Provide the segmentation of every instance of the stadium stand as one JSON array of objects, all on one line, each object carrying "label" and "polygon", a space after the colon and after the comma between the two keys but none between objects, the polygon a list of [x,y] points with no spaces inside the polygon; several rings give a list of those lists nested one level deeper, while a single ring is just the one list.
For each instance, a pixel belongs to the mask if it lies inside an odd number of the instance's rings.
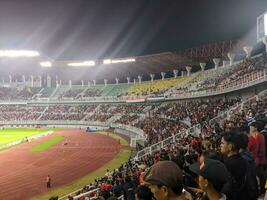
[{"label": "stadium stand", "polygon": [[4,101],[15,100],[29,100],[36,94],[40,91],[40,88],[22,87],[11,88],[9,87],[1,87],[0,90],[0,100]]},{"label": "stadium stand", "polygon": [[[70,121],[75,124],[101,124],[105,126],[119,125],[123,127],[129,127],[142,133],[145,137],[136,142],[137,153],[135,158],[127,163],[122,164],[120,168],[112,172],[107,171],[105,176],[86,186],[79,191],[62,198],[75,199],[81,199],[86,197],[101,196],[106,200],[111,196],[118,198],[134,198],[134,192],[141,184],[147,170],[156,163],[160,163],[164,160],[170,160],[176,163],[185,175],[185,185],[189,187],[197,187],[197,183],[192,181],[196,176],[192,170],[192,166],[197,166],[201,170],[197,164],[219,161],[228,171],[230,178],[238,180],[234,182],[227,182],[231,187],[222,188],[218,186],[218,180],[210,180],[215,185],[219,195],[238,199],[237,192],[230,188],[242,187],[238,195],[242,195],[242,199],[256,199],[265,192],[264,185],[266,180],[261,173],[267,163],[258,162],[262,156],[267,160],[265,143],[258,144],[258,136],[262,131],[266,131],[267,96],[266,87],[266,80],[267,59],[265,54],[261,55],[239,61],[231,66],[194,73],[190,76],[151,81],[133,84],[129,84],[85,86],[70,86],[60,85],[55,88],[0,88],[0,99],[4,101],[0,106],[0,123],[6,125],[22,124],[27,121],[31,126],[42,122],[56,124],[66,123]],[[223,158],[222,155],[226,156],[240,166],[245,166],[248,161],[251,167],[246,170],[240,170],[240,174],[231,169],[231,164],[228,159]],[[256,191],[252,183],[258,175],[260,190]],[[253,145],[265,150],[263,156],[253,149]],[[114,97],[114,102],[105,101],[105,97]],[[86,101],[99,96],[101,101]],[[240,96],[242,90],[252,85],[254,89],[249,88]],[[43,97],[48,97],[51,101],[39,101]],[[208,192],[202,191],[200,195],[204,197]],[[229,95],[217,96],[228,91]],[[33,97],[39,95],[40,99],[36,101]],[[9,101],[20,100],[23,104]],[[255,90],[259,85],[259,89],[256,94]],[[242,179],[247,176],[249,181]],[[214,97],[208,97],[211,93]],[[230,92],[235,90],[239,93]],[[184,96],[189,99],[183,100]],[[191,191],[193,195],[197,194]]]},{"label": "stadium stand", "polygon": [[55,89],[56,88],[52,88],[46,87],[44,88],[42,88],[40,97],[42,98],[46,98],[51,96]]},{"label": "stadium stand", "polygon": [[127,93],[128,96],[135,96],[133,97],[140,96],[151,96],[149,95],[155,96],[159,95],[164,94],[167,89],[176,85],[182,84],[184,82],[189,78],[187,77],[180,77],[182,78],[173,79],[175,78],[164,80],[154,81],[153,83],[151,82],[144,82],[140,84],[135,84],[128,88]]}]

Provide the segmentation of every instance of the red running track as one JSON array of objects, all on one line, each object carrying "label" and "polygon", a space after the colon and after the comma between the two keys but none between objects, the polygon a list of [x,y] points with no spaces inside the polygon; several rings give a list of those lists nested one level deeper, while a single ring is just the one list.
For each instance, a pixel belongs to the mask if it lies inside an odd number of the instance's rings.
[{"label": "red running track", "polygon": [[[102,166],[109,161],[120,151],[121,147],[116,140],[104,135],[91,133],[89,134],[81,130],[73,129],[69,129],[65,130],[57,131],[51,135],[31,142],[20,145],[4,151],[0,151],[0,200],[27,200],[36,195],[47,192],[46,183],[46,177],[48,174],[51,176],[53,188],[66,184],[88,174]],[[64,140],[56,145],[45,151],[39,152],[30,152],[29,149],[34,146],[43,142],[54,136],[55,135],[64,135]],[[66,141],[68,145],[63,145]]]}]

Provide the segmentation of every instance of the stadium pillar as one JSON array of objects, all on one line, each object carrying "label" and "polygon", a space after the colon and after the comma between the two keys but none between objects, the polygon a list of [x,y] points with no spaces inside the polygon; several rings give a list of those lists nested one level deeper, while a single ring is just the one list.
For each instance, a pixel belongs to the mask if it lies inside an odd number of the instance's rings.
[{"label": "stadium pillar", "polygon": [[96,83],[96,80],[93,80],[93,84],[95,87]]},{"label": "stadium pillar", "polygon": [[136,79],[133,79],[134,83],[135,85],[136,83]]},{"label": "stadium pillar", "polygon": [[9,75],[9,83],[12,83],[12,75]]},{"label": "stadium pillar", "polygon": [[127,77],[127,84],[130,84],[130,77]]},{"label": "stadium pillar", "polygon": [[25,75],[22,75],[22,81],[24,84],[25,85],[26,80]]},{"label": "stadium pillar", "polygon": [[251,53],[253,49],[252,46],[244,46],[243,49],[245,51],[247,59],[248,58],[252,57],[251,56]]},{"label": "stadium pillar", "polygon": [[60,86],[59,85],[59,83],[57,79],[56,81],[56,87]]},{"label": "stadium pillar", "polygon": [[62,83],[62,80],[59,80],[59,84],[61,87]]},{"label": "stadium pillar", "polygon": [[230,53],[230,51],[227,55],[230,61],[230,65],[231,67],[234,63],[235,54],[234,53]]},{"label": "stadium pillar", "polygon": [[191,75],[191,71],[192,67],[188,66],[186,66],[187,74],[187,76],[190,76]]},{"label": "stadium pillar", "polygon": [[72,86],[72,80],[69,80],[69,88],[73,87]]},{"label": "stadium pillar", "polygon": [[213,61],[215,65],[215,70],[217,70],[219,66],[220,60],[219,58],[213,58]]},{"label": "stadium pillar", "polygon": [[267,36],[265,36],[262,41],[263,41],[263,42],[265,46],[265,50],[267,53]]},{"label": "stadium pillar", "polygon": [[88,86],[89,88],[91,84],[89,80],[88,82]]},{"label": "stadium pillar", "polygon": [[223,68],[225,68],[227,64],[228,61],[224,60],[223,61]]},{"label": "stadium pillar", "polygon": [[150,74],[151,81],[153,84],[155,74]]},{"label": "stadium pillar", "polygon": [[42,76],[39,76],[39,86],[41,89],[42,85]]},{"label": "stadium pillar", "polygon": [[142,80],[142,76],[139,75],[138,78],[139,84],[141,84]]},{"label": "stadium pillar", "polygon": [[106,88],[107,84],[108,80],[106,79],[104,79],[104,84]]},{"label": "stadium pillar", "polygon": [[165,72],[161,72],[161,75],[163,81],[165,78],[166,73]]},{"label": "stadium pillar", "polygon": [[82,87],[84,87],[84,80],[81,80]]},{"label": "stadium pillar", "polygon": [[201,70],[203,73],[204,69],[205,71],[206,63],[200,63]]},{"label": "stadium pillar", "polygon": [[174,78],[177,78],[178,72],[179,71],[175,69],[173,70]]},{"label": "stadium pillar", "polygon": [[184,77],[184,75],[185,71],[181,71],[181,76]]},{"label": "stadium pillar", "polygon": [[115,78],[116,84],[117,86],[119,83],[119,79],[117,78]]},{"label": "stadium pillar", "polygon": [[34,77],[35,76],[31,75],[31,87],[35,86],[34,85]]},{"label": "stadium pillar", "polygon": [[50,88],[51,86],[51,77],[49,76],[47,76],[47,87]]}]

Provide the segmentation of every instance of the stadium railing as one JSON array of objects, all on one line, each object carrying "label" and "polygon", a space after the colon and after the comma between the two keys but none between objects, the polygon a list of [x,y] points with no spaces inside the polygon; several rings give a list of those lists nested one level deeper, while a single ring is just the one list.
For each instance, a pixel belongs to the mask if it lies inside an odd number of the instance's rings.
[{"label": "stadium railing", "polygon": [[202,125],[198,124],[196,125],[185,130],[186,131],[181,131],[176,134],[165,139],[148,147],[147,147],[140,151],[138,151],[136,157],[133,159],[138,160],[143,157],[147,155],[151,155],[155,152],[159,151],[166,146],[171,143],[177,141],[177,139],[181,137],[181,135],[187,136],[190,135],[194,135],[201,132],[201,126]]},{"label": "stadium railing", "polygon": [[[90,200],[93,199],[97,199],[98,197],[98,195],[96,194],[98,194],[100,189],[98,188],[94,189],[89,191],[75,196],[74,195],[78,192],[82,190],[82,188],[79,189],[68,194],[57,199],[62,200],[64,199],[65,200],[69,197],[67,196],[74,196],[73,198],[75,200],[76,200],[82,197],[86,197],[86,196],[90,197]],[[92,196],[91,195],[92,193],[96,195]]]},{"label": "stadium railing", "polygon": [[266,96],[267,92],[267,90],[264,90],[258,94],[253,96],[237,105],[228,110],[221,113],[217,116],[209,121],[210,126],[211,125],[215,125],[213,124],[218,123],[221,125],[225,119],[229,119],[234,113],[239,112],[245,107],[245,105],[249,104],[254,101],[258,101],[262,96]]}]

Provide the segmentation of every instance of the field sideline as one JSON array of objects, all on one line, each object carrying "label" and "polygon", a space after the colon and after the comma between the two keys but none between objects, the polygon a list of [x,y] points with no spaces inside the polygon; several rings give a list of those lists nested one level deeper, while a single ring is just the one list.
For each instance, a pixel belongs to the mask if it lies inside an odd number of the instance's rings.
[{"label": "field sideline", "polygon": [[23,139],[26,137],[29,137],[43,133],[44,133],[51,130],[54,131],[59,129],[55,129],[51,128],[50,129],[38,128],[7,128],[5,129],[0,130],[0,146],[3,145],[16,141]]}]

